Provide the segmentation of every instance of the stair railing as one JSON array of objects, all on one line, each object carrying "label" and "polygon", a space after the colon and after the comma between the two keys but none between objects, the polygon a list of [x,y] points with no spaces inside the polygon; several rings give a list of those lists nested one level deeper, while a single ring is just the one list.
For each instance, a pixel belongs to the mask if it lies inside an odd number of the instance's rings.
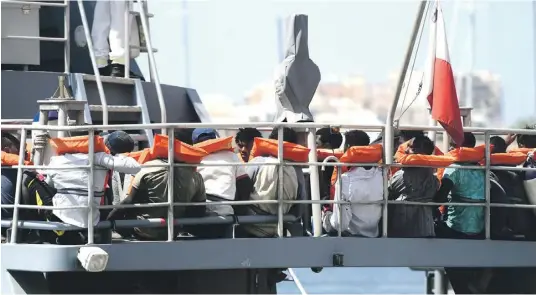
[{"label": "stair railing", "polygon": [[84,29],[85,37],[86,39],[92,66],[99,95],[100,101],[102,105],[102,125],[108,125],[108,107],[101,78],[97,64],[93,46],[91,35],[84,6],[83,0],[77,0],[81,18]]}]

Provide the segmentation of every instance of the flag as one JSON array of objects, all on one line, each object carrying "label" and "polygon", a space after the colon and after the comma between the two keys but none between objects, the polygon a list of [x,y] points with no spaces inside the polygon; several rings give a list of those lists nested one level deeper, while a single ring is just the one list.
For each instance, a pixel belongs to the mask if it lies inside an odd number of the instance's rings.
[{"label": "flag", "polygon": [[462,146],[464,138],[462,123],[453,73],[450,61],[443,14],[438,1],[432,20],[430,27],[429,54],[425,71],[424,83],[421,89],[426,96],[431,107],[431,115],[434,120],[438,121],[458,146]]}]

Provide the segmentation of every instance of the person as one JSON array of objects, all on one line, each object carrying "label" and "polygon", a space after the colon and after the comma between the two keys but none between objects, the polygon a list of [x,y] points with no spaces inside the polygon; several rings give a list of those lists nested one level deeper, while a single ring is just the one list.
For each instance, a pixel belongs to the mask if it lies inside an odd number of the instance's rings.
[{"label": "person", "polygon": [[[96,60],[100,75],[116,77],[125,77],[125,63],[130,61],[125,60],[125,50],[131,50],[130,58],[134,59],[139,56],[141,50],[135,49],[125,48],[125,10],[130,1],[124,0],[98,0],[95,4],[91,34]],[[140,46],[138,27],[135,23],[134,15],[130,14],[130,35],[129,46]],[[129,76],[133,78],[141,78],[130,71]],[[109,58],[112,64],[107,63]]]},{"label": "person", "polygon": [[[1,172],[1,204],[6,205],[13,205],[15,201],[15,191],[17,175],[17,169],[2,167]],[[19,154],[20,141],[16,137],[11,134],[6,132],[2,132],[1,137],[1,144],[2,152],[10,154],[14,154],[18,156]],[[13,214],[13,209],[9,208],[2,208],[1,213],[2,219],[11,219]]]},{"label": "person", "polygon": [[[332,211],[328,210],[323,213],[323,229],[330,234],[336,234],[340,225],[343,235],[359,236],[368,237],[377,237],[379,233],[379,224],[382,214],[382,204],[345,204],[343,205],[335,204]],[[369,167],[350,167],[349,170],[341,175],[341,179],[340,192],[336,189],[334,201],[361,202],[371,202],[383,200],[383,180],[381,168],[367,166]],[[350,147],[359,146],[367,146],[371,140],[365,131],[357,130],[352,130],[345,133],[345,142],[344,151],[347,151]],[[339,226],[339,212],[341,223]]]},{"label": "person", "polygon": [[[343,137],[340,133],[338,129],[334,128],[327,128],[320,128],[316,133],[316,145],[318,149],[328,149],[332,150],[337,149],[341,146],[343,141]],[[330,195],[331,183],[331,179],[335,166],[325,166],[323,170],[320,166],[317,168],[321,177],[320,180],[320,193],[321,199],[329,199]],[[335,162],[331,160],[327,162]]]},{"label": "person", "polygon": [[[197,168],[197,170],[204,180],[207,202],[229,201],[238,200],[248,200],[252,187],[252,182],[248,175],[244,166],[224,166],[224,164],[231,163],[241,163],[240,159],[233,151],[227,150],[222,150],[208,155],[203,158],[201,164],[222,164],[222,166],[202,166]],[[196,128],[192,134],[192,142],[195,144],[218,138],[216,130],[209,128]],[[233,215],[234,211],[232,205],[207,205],[207,210],[221,216]]]},{"label": "person", "polygon": [[[135,147],[134,141],[129,134],[123,131],[114,131],[107,136],[105,140],[105,145],[109,150],[111,155],[114,155],[132,152]],[[112,202],[108,202],[114,204],[118,204],[120,200],[127,196],[125,194],[125,188],[122,186],[125,182],[126,175],[117,171],[114,171],[111,178],[108,179],[109,182],[107,186],[111,188],[111,192],[113,195]],[[128,176],[127,183],[130,178]]]},{"label": "person", "polygon": [[506,141],[506,140],[499,136],[493,136],[491,137],[490,138],[490,143],[492,146],[491,152],[492,154],[497,153],[506,153],[506,152],[508,145]]},{"label": "person", "polygon": [[[516,138],[517,143],[518,147],[523,148],[536,148],[536,135],[522,135],[520,134],[515,136]],[[527,125],[524,129],[531,130],[536,129],[536,124],[532,126]]]},{"label": "person", "polygon": [[[88,203],[88,194],[89,172],[85,169],[76,170],[70,169],[54,169],[47,172],[47,183],[56,189],[57,193],[53,198],[53,205],[58,207],[77,206],[86,206]],[[111,155],[104,152],[95,152],[93,158],[94,167],[93,178],[93,202],[97,207],[101,202],[101,198],[105,195],[106,180],[109,170],[127,174],[134,174],[140,171],[141,167],[134,159],[120,155]],[[88,220],[87,209],[70,209],[68,210],[53,210],[53,214],[63,222],[83,228],[87,228],[90,224]],[[50,160],[50,166],[76,166],[89,164],[89,155],[84,153],[65,154],[52,156]],[[92,224],[95,225],[100,221],[100,210],[94,210]],[[87,135],[87,131],[79,134],[72,132],[71,136],[82,135]]]},{"label": "person", "polygon": [[[441,200],[449,200],[452,202],[483,202],[485,199],[485,172],[481,170],[453,168],[446,168],[442,179],[442,183],[437,195],[437,198]],[[459,238],[481,238],[484,227],[484,207],[474,206],[447,206],[447,219],[445,223],[438,227],[440,236],[444,237]],[[473,134],[469,132],[465,132],[462,147],[470,148],[474,148],[476,144],[476,140]],[[456,164],[465,165],[477,165],[477,163],[462,162]],[[450,148],[454,148],[453,143]]]},{"label": "person", "polygon": [[[389,188],[388,200],[407,201],[427,202],[434,201],[434,197],[439,187],[439,180],[435,177],[433,168],[423,167],[404,167],[393,175]],[[409,237],[413,238],[424,237],[435,237],[434,222],[434,208],[429,206],[394,204],[389,206],[388,223],[388,235],[391,237]],[[408,154],[416,154],[429,155],[433,154],[435,145],[428,137],[423,134],[417,134],[411,139],[405,152]]]},{"label": "person", "polygon": [[[168,201],[168,187],[169,167],[147,167],[140,170],[132,180],[130,192],[128,192],[127,197],[120,202],[121,205],[127,204],[148,203],[162,203]],[[206,202],[205,188],[202,176],[196,171],[196,167],[186,166],[174,167],[173,174],[173,194],[174,202]],[[152,208],[141,208],[132,210],[124,208],[116,208],[111,211],[106,220],[113,221],[119,219],[136,219],[159,218],[167,218],[168,211],[168,207],[154,207]],[[134,231],[124,231],[118,232],[125,237],[133,236],[138,239],[147,240],[163,240],[167,239],[167,229],[163,228],[134,228]],[[178,206],[174,206],[174,218],[187,217],[200,217],[204,216],[206,210],[205,206],[190,206],[186,207]],[[162,158],[158,158],[144,163],[147,165],[157,165],[167,164],[169,160]],[[180,131],[175,134],[185,134]]]},{"label": "person", "polygon": [[261,132],[255,128],[240,128],[235,137],[235,142],[238,148],[241,157],[244,162],[248,162],[249,160],[251,150],[254,142],[254,138],[259,137],[263,138]]},{"label": "person", "polygon": [[[246,171],[253,184],[253,189],[250,195],[249,199],[254,200],[278,200],[279,167],[275,165],[254,165],[246,167]],[[305,199],[305,190],[303,173],[299,167],[291,166],[283,166],[284,177],[283,186],[283,200],[290,200]],[[246,236],[267,237],[274,237],[277,233],[277,227],[274,225],[255,225],[243,225],[242,227]],[[278,204],[255,204],[246,207],[249,215],[276,215],[278,212]],[[284,128],[283,133],[283,141],[291,143],[297,143],[297,135],[295,131],[289,128]],[[257,156],[249,162],[258,164],[265,163],[277,163],[277,158],[273,156]],[[289,213],[293,209],[291,204],[283,204],[283,214]],[[270,135],[269,139],[277,140],[279,135],[275,128]],[[297,216],[302,216],[299,207],[294,207],[293,215]]]}]

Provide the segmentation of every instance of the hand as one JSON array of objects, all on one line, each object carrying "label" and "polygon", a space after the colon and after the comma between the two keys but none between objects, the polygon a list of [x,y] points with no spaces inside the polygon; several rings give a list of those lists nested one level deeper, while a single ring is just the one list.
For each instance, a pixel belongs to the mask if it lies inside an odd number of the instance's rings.
[{"label": "hand", "polygon": [[515,141],[517,137],[517,134],[508,134],[505,140],[507,146],[509,145]]}]

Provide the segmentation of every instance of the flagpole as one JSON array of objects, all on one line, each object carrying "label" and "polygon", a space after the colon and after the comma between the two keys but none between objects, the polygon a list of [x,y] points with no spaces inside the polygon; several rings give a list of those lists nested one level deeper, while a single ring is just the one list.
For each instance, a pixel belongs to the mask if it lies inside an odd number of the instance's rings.
[{"label": "flagpole", "polygon": [[384,137],[385,147],[385,163],[389,165],[393,163],[393,156],[394,125],[394,117],[405,78],[415,44],[426,6],[429,1],[422,0],[414,23],[413,30],[410,41],[407,48],[403,65],[400,74],[396,90],[394,99],[388,113],[385,125],[385,133]]}]

